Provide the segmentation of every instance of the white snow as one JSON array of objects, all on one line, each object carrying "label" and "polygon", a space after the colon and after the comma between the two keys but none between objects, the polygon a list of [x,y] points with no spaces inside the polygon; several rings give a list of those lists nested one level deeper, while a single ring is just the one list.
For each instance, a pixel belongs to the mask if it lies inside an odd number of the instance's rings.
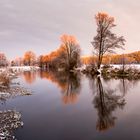
[{"label": "white snow", "polygon": [[[126,68],[139,69],[140,71],[140,64],[129,64],[125,65]],[[122,65],[119,65],[115,64],[117,65],[114,64],[109,66],[113,66],[113,68],[118,68],[118,69],[122,67]]]},{"label": "white snow", "polygon": [[19,71],[17,70],[22,71],[28,71],[41,69],[39,67],[35,66],[12,66],[14,67],[10,67],[10,69],[15,70],[16,70]]},{"label": "white snow", "polygon": [[[128,68],[136,69],[140,70],[140,64],[126,64],[125,67]],[[112,68],[116,68],[120,69],[122,66],[123,65],[116,64],[111,64],[110,66],[114,67]],[[81,71],[87,68],[85,67],[88,65],[83,65],[80,67],[76,68],[76,70],[80,70]],[[102,68],[104,65],[101,65]],[[97,70],[100,71],[102,70]]]},{"label": "white snow", "polygon": [[41,69],[39,67],[35,66],[11,66],[13,67],[1,68],[0,67],[0,72],[3,72],[9,69],[13,70],[14,71],[20,71],[18,72],[23,71],[35,71]]}]

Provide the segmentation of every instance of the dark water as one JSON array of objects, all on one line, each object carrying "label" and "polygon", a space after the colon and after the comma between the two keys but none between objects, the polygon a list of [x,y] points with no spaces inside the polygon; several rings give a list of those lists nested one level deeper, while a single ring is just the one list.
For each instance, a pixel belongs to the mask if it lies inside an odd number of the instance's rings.
[{"label": "dark water", "polygon": [[20,84],[28,89],[33,91],[32,96],[21,96],[8,100],[3,104],[0,105],[0,110],[4,110],[13,109],[21,113],[24,124],[22,128],[18,128],[15,132],[15,135],[18,140],[95,140],[116,140],[120,139],[135,140],[139,140],[140,138],[140,81],[131,81],[124,79],[106,79],[94,77],[79,75],[71,75],[63,73],[31,72],[25,72],[19,76],[19,78],[15,80],[20,82]]}]

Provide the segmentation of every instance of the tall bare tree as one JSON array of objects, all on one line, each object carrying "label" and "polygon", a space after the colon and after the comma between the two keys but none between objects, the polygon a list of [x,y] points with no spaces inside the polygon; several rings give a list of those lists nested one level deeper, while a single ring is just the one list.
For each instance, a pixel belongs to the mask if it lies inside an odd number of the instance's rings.
[{"label": "tall bare tree", "polygon": [[102,60],[105,53],[114,53],[116,48],[123,48],[125,40],[122,36],[120,37],[119,38],[116,34],[112,33],[111,29],[116,26],[114,23],[114,17],[109,16],[108,14],[99,12],[96,16],[95,14],[96,25],[97,23],[97,35],[94,37],[92,42],[91,42],[94,48],[94,52],[97,56],[98,58],[97,67],[99,70],[102,63]]}]

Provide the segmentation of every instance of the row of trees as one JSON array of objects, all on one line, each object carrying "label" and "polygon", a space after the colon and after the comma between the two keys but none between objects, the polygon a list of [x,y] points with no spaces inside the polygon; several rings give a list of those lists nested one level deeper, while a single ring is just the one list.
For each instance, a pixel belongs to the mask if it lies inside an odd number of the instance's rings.
[{"label": "row of trees", "polygon": [[37,61],[37,58],[34,52],[30,51],[29,51],[25,52],[25,53],[23,57],[18,57],[11,61],[11,66],[23,66],[23,65],[27,66],[31,66],[36,65]]},{"label": "row of trees", "polygon": [[[113,64],[122,64],[123,59],[125,62],[125,64],[140,64],[140,51],[136,51],[138,52],[135,52],[127,54],[113,54],[115,55],[108,54],[103,56],[102,60],[102,64],[106,65]],[[86,57],[81,57],[81,60],[82,64],[89,65],[95,65],[93,66],[97,65],[97,63],[98,57],[96,56],[84,56]]]},{"label": "row of trees", "polygon": [[57,68],[61,69],[61,68],[69,70],[75,68],[73,67],[78,67],[79,64],[80,66],[80,48],[79,44],[74,36],[68,35],[62,35],[60,39],[61,39],[61,43],[59,48],[58,49],[54,51],[49,54],[45,55],[41,55],[37,58],[35,54],[31,51],[26,52],[23,57],[24,58],[17,58],[11,62],[12,67],[13,66],[20,65],[26,65],[30,66],[33,65],[37,65],[44,68],[51,68],[55,69]]},{"label": "row of trees", "polygon": [[[91,56],[81,57],[80,59],[80,48],[79,46],[77,51],[76,49],[75,51],[72,55],[71,53],[72,58],[69,58],[69,61],[65,61],[67,60],[66,50],[64,46],[62,45],[55,51],[54,51],[47,55],[41,55],[38,57],[36,56],[34,52],[30,51],[25,52],[24,56],[23,57],[19,57],[11,61],[11,65],[14,66],[32,65],[36,65],[42,67],[60,68],[67,67],[67,65],[70,65],[71,67],[75,66],[75,67],[81,64],[90,65],[97,65],[98,59],[98,57],[96,56]],[[123,59],[124,60],[126,64],[140,64],[140,51],[135,52],[126,54],[113,54],[115,55],[108,54],[103,56],[102,60],[102,64],[106,65],[111,64],[122,64]],[[0,53],[0,67],[6,66],[10,64],[6,57],[4,53]]]}]

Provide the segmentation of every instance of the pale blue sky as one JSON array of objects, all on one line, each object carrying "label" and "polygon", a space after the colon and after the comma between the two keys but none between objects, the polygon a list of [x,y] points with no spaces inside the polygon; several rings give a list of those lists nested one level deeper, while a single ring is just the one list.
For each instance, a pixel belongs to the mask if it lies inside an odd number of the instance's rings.
[{"label": "pale blue sky", "polygon": [[[99,11],[104,11],[115,17],[117,27],[115,28],[115,32],[120,35],[123,35],[127,41],[126,46],[126,52],[134,51],[139,50],[140,46],[140,34],[139,36],[140,28],[140,4],[139,0],[131,1],[133,0],[0,0],[0,52],[4,52],[9,58],[13,58],[17,56],[22,56],[26,50],[32,50],[38,55],[42,54],[46,54],[54,50],[59,47],[60,43],[60,37],[63,33],[75,35],[81,46],[83,55],[91,54],[92,50],[92,47],[90,43],[92,39],[96,34],[96,27],[94,19],[94,15]],[[119,53],[123,51],[118,51]]]}]

